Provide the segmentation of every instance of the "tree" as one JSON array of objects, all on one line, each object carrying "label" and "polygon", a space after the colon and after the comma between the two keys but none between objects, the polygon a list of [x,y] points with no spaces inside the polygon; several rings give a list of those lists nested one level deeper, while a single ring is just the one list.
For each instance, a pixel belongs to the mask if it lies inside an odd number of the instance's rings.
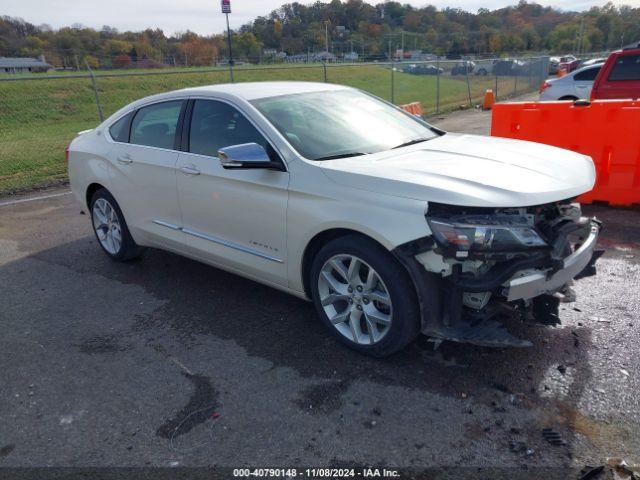
[{"label": "tree", "polygon": [[99,60],[95,57],[91,55],[86,55],[84,58],[84,62],[88,65],[90,69],[95,70],[99,68]]},{"label": "tree", "polygon": [[182,44],[183,53],[186,57],[186,62],[188,65],[201,66],[213,65],[218,54],[217,48],[209,41],[199,38],[195,38]]},{"label": "tree", "polygon": [[112,62],[114,67],[119,69],[123,69],[131,67],[132,63],[133,63],[131,58],[129,55],[125,54],[120,54],[114,57]]}]

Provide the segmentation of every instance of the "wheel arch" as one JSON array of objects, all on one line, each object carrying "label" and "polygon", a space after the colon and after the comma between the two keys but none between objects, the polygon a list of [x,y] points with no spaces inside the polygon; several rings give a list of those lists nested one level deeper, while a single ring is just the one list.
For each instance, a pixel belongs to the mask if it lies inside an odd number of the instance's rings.
[{"label": "wheel arch", "polygon": [[95,193],[96,192],[101,189],[105,189],[108,191],[106,187],[99,183],[95,182],[89,184],[86,190],[85,195],[86,205],[90,210],[91,204],[90,206],[91,200],[92,198]]},{"label": "wheel arch", "polygon": [[337,227],[324,230],[315,234],[309,241],[306,246],[302,257],[301,268],[301,276],[305,294],[307,298],[311,298],[310,283],[309,274],[313,260],[322,247],[329,242],[342,237],[351,235],[358,236],[373,242],[388,251],[390,250],[382,243],[378,240],[367,234],[350,228]]}]

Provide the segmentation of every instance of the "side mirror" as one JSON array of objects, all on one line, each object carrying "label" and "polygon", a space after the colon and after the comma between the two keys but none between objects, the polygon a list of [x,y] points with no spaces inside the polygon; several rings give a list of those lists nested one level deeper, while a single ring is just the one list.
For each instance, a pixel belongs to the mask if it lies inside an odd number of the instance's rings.
[{"label": "side mirror", "polygon": [[262,146],[255,143],[247,143],[245,144],[234,145],[222,148],[218,152],[218,157],[223,168],[228,169],[268,169],[283,170],[282,165],[278,162],[271,161],[266,151]]}]

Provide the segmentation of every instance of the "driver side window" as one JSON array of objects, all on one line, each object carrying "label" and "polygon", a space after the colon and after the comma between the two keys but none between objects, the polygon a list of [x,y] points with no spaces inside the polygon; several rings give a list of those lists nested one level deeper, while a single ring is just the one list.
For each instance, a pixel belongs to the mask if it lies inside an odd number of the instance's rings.
[{"label": "driver side window", "polygon": [[249,121],[246,117],[233,107],[223,102],[211,100],[195,100],[193,108],[189,133],[189,152],[208,156],[217,157],[217,153],[221,148],[246,143],[256,143],[264,147],[271,157],[273,150],[264,137]]}]

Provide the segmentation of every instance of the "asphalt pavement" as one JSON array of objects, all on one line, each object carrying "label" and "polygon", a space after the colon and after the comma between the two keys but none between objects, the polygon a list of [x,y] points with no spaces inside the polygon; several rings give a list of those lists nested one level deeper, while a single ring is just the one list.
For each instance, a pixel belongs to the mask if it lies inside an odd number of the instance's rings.
[{"label": "asphalt pavement", "polygon": [[[598,275],[576,282],[577,302],[562,304],[559,317],[542,324],[511,325],[512,330],[535,343],[531,349],[493,349],[446,343],[437,348],[423,339],[391,358],[377,361],[349,351],[327,335],[309,303],[245,279],[164,251],[148,250],[141,260],[125,264],[111,262],[100,250],[80,206],[63,189],[44,193],[48,198],[13,203],[17,197],[0,200],[0,467],[204,466],[324,466],[357,465],[412,467],[507,467],[535,471],[535,467],[567,468],[601,464],[609,457],[622,457],[632,464],[640,464],[640,331],[640,210],[590,206],[584,209],[606,222],[599,245],[608,252],[598,263]],[[473,129],[488,123],[488,114],[474,111],[456,115],[459,129]],[[546,440],[541,431],[550,427],[562,439],[557,446]]]}]

